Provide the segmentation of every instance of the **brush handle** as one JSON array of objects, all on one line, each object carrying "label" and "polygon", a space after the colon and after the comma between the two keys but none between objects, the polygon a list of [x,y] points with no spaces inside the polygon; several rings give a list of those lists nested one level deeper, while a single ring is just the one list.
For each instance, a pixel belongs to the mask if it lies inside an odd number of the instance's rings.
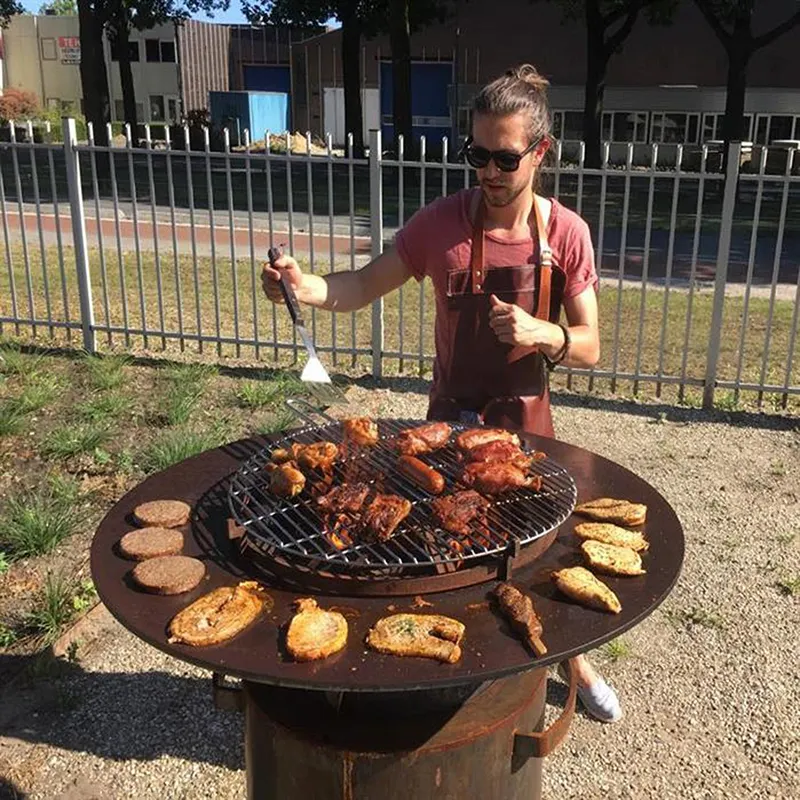
[{"label": "brush handle", "polygon": [[276,262],[282,255],[281,251],[277,248],[271,247],[268,251],[268,259],[271,267],[278,270],[280,274],[280,285],[283,296],[293,322],[295,326],[304,326],[304,322],[299,302],[294,289],[289,280],[285,271],[276,266]]}]

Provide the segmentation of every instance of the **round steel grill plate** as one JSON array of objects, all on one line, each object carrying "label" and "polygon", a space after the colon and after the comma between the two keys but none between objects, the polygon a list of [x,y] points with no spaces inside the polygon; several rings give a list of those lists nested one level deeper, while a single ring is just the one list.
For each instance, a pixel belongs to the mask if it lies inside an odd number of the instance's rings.
[{"label": "round steel grill plate", "polygon": [[[418,420],[378,419],[380,439],[376,446],[359,448],[334,465],[334,485],[355,480],[368,483],[383,492],[401,495],[412,502],[412,510],[392,538],[379,544],[354,540],[353,546],[339,550],[326,538],[326,523],[307,488],[294,499],[281,499],[270,493],[267,466],[272,450],[295,442],[310,443],[321,441],[342,442],[342,424],[311,425],[295,430],[248,460],[230,481],[229,503],[232,516],[244,529],[248,544],[263,554],[277,554],[328,570],[351,572],[370,571],[413,572],[433,566],[461,563],[508,552],[510,546],[523,547],[552,532],[571,514],[576,502],[576,485],[567,471],[550,457],[533,463],[532,472],[542,476],[542,490],[523,489],[503,494],[492,501],[484,526],[476,523],[468,536],[459,537],[461,552],[452,547],[454,536],[436,525],[429,505],[433,497],[397,473],[394,440],[399,431],[423,424]],[[456,433],[475,426],[452,423],[453,435],[448,446],[420,458],[445,476],[445,494],[465,488],[456,481],[462,465],[452,442]]]}]

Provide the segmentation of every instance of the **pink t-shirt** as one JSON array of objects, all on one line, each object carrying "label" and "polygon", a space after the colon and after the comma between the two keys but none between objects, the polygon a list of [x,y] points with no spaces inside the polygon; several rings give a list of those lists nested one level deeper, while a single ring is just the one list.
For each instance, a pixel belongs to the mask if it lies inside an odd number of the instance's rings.
[{"label": "pink t-shirt", "polygon": [[[450,355],[449,329],[444,320],[446,314],[448,271],[469,269],[473,230],[470,212],[473,194],[480,189],[464,189],[452,195],[440,198],[416,212],[396,236],[395,245],[404,264],[418,281],[430,276],[433,283],[436,302],[435,344],[437,361],[440,365],[448,362]],[[554,262],[566,275],[564,299],[575,297],[589,287],[597,288],[598,279],[595,267],[593,246],[588,225],[580,216],[553,199],[546,231]],[[538,245],[531,236],[518,240],[504,241],[487,231],[485,235],[484,266],[509,267],[538,262]]]}]

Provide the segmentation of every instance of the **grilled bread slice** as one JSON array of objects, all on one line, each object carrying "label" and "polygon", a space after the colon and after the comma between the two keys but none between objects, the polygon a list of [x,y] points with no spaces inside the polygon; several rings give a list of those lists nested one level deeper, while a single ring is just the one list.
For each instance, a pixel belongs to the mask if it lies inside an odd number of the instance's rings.
[{"label": "grilled bread slice", "polygon": [[179,642],[194,646],[208,646],[218,644],[235,636],[252,623],[263,610],[267,610],[272,604],[271,598],[262,591],[256,582],[248,581],[232,587],[221,587],[199,598],[173,617],[169,625],[169,643]]},{"label": "grilled bread slice", "polygon": [[621,607],[619,600],[612,590],[596,577],[588,570],[582,567],[571,567],[552,573],[551,577],[560,591],[572,599],[585,606],[613,613],[620,613]]},{"label": "grilled bread slice", "polygon": [[599,498],[576,505],[575,512],[598,521],[616,523],[622,525],[640,525],[644,523],[646,518],[647,506],[625,500],[609,498]]},{"label": "grilled bread slice", "polygon": [[430,658],[447,663],[455,663],[461,656],[460,642],[464,634],[465,627],[461,622],[441,615],[396,614],[379,620],[367,635],[367,644],[373,649],[379,652],[402,656],[413,656]]},{"label": "grilled bread slice", "polygon": [[286,637],[286,648],[296,661],[307,661],[323,659],[339,651],[345,646],[348,633],[348,625],[345,617],[339,612],[326,611],[319,608],[315,600],[311,598],[301,598],[296,601],[297,612],[290,622]]},{"label": "grilled bread slice", "polygon": [[615,546],[628,548],[637,552],[646,552],[649,548],[649,543],[640,531],[632,531],[610,523],[600,523],[589,522],[576,525],[574,531],[581,539],[592,540]]},{"label": "grilled bread slice", "polygon": [[591,540],[587,540],[582,543],[581,549],[589,567],[593,568],[602,573],[614,575],[624,575],[631,576],[645,574],[639,554],[628,548],[603,543]]}]

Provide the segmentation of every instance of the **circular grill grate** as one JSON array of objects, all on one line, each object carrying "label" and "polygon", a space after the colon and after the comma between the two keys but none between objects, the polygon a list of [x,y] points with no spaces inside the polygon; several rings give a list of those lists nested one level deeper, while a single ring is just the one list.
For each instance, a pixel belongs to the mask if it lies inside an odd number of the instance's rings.
[{"label": "circular grill grate", "polygon": [[[228,494],[232,516],[244,529],[248,543],[262,553],[280,553],[289,559],[347,571],[392,569],[392,572],[472,560],[508,551],[510,544],[526,545],[556,529],[573,511],[577,494],[573,479],[566,470],[550,458],[535,462],[531,471],[542,476],[542,490],[520,489],[493,499],[483,526],[475,522],[469,535],[456,537],[436,525],[430,507],[432,496],[399,474],[395,467],[394,438],[401,430],[423,424],[418,420],[379,419],[380,440],[376,446],[360,449],[334,465],[334,485],[355,480],[372,484],[381,491],[400,495],[412,501],[412,510],[391,539],[383,543],[356,541],[344,549],[337,549],[326,536],[326,521],[307,489],[293,499],[278,498],[269,492],[269,475],[265,468],[272,450],[296,442],[343,441],[341,424],[311,425],[297,429],[249,459],[232,478]],[[452,439],[448,447],[420,457],[446,477],[445,494],[465,487],[456,484],[461,467]],[[454,434],[474,426],[451,423]],[[461,543],[458,551],[451,544],[455,537]]]}]

